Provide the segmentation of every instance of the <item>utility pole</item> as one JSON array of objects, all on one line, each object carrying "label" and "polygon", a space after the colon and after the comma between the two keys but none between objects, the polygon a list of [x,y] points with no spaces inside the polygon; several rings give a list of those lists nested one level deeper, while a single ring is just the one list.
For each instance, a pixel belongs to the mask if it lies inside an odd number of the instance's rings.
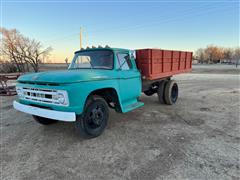
[{"label": "utility pole", "polygon": [[89,46],[88,45],[88,37],[86,33],[85,34],[85,47]]},{"label": "utility pole", "polygon": [[80,50],[82,47],[82,27],[80,27]]}]

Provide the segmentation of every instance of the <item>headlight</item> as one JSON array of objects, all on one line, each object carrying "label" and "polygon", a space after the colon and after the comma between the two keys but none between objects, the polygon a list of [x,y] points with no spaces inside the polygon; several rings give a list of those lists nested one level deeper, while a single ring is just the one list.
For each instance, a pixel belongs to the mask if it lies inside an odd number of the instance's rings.
[{"label": "headlight", "polygon": [[65,98],[63,94],[62,93],[58,93],[57,98],[58,96],[58,101],[60,104],[64,104],[65,102]]},{"label": "headlight", "polygon": [[58,90],[56,94],[54,95],[53,96],[54,101],[55,100],[60,104],[64,105],[68,105],[69,104],[68,100],[68,96],[66,91]]}]

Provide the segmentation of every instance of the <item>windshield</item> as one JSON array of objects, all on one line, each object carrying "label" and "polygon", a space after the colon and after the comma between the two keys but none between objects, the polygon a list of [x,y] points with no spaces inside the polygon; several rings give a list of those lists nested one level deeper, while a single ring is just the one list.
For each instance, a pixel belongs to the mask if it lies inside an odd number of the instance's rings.
[{"label": "windshield", "polygon": [[75,55],[73,59],[71,65],[70,63],[69,69],[113,69],[113,55],[112,51],[108,50],[98,50],[94,51],[85,51],[77,53]]}]

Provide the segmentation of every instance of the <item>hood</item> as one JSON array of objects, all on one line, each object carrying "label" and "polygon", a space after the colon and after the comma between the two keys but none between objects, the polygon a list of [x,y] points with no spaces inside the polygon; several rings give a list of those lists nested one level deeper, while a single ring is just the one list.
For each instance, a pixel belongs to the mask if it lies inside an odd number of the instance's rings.
[{"label": "hood", "polygon": [[92,81],[101,80],[112,79],[114,74],[112,70],[106,70],[86,69],[76,69],[74,70],[55,71],[45,72],[35,73],[27,74],[23,75],[18,78],[18,82],[25,82],[52,83],[62,84],[65,83],[73,83],[85,81]]}]

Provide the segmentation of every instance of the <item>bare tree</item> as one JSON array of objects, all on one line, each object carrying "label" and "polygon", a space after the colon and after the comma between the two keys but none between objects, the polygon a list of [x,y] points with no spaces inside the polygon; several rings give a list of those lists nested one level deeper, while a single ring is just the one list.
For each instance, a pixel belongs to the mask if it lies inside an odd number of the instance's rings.
[{"label": "bare tree", "polygon": [[222,58],[223,60],[223,53],[222,48],[216,47],[218,46],[209,45],[205,50],[205,54],[207,58],[209,64],[210,63],[214,63],[220,61]]},{"label": "bare tree", "polygon": [[47,49],[42,49],[42,47],[41,43],[34,40],[30,40],[28,39],[26,40],[27,44],[24,57],[25,61],[29,63],[31,65],[35,72],[38,72],[39,68],[39,64],[43,62],[43,61],[49,54],[52,49],[51,47],[45,48]]},{"label": "bare tree", "polygon": [[195,53],[195,59],[196,59],[201,63],[202,63],[207,60],[206,59],[205,50],[203,48],[199,48]]},{"label": "bare tree", "polygon": [[223,51],[224,59],[230,61],[233,59],[233,55],[234,53],[233,49],[229,48],[224,48]]},{"label": "bare tree", "polygon": [[39,68],[39,64],[47,57],[52,49],[51,47],[46,48],[42,48],[42,46],[40,42],[33,39],[30,39],[24,36],[15,29],[11,30],[8,30],[4,28],[1,28],[0,31],[2,35],[2,42],[3,40],[2,47],[1,47],[3,55],[7,56],[11,62],[13,62],[16,66],[19,72],[22,72],[29,71],[29,65],[32,67],[35,72],[38,72]]},{"label": "bare tree", "polygon": [[20,71],[24,71],[24,69],[25,68],[21,67],[21,59],[18,58],[20,57],[15,54],[16,48],[16,39],[17,35],[19,38],[20,34],[15,30],[11,30],[9,31],[7,30],[2,28],[1,31],[2,35],[1,52],[2,52],[1,56],[4,56],[9,58],[9,60],[15,64],[19,72]]}]

